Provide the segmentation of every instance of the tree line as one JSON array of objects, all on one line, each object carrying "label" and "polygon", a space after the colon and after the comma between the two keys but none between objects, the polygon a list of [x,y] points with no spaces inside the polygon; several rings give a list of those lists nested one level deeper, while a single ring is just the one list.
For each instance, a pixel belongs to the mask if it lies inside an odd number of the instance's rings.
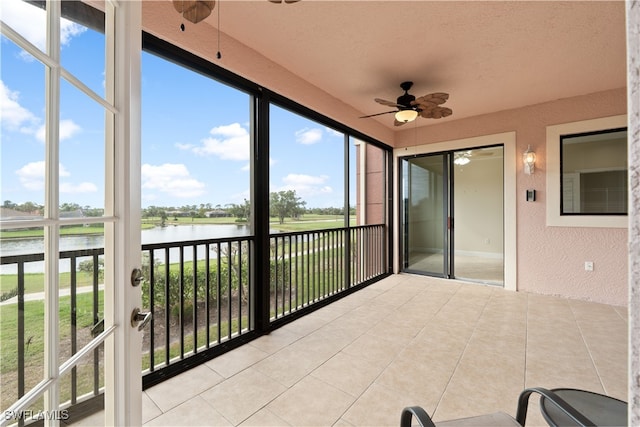
[{"label": "tree line", "polygon": [[[245,198],[242,204],[231,203],[224,205],[208,203],[185,205],[177,207],[171,206],[167,207],[157,206],[152,206],[142,209],[142,218],[159,218],[164,222],[170,218],[187,217],[195,218],[216,217],[232,217],[241,222],[250,220],[251,210],[251,203]],[[307,202],[297,195],[295,190],[285,190],[287,191],[271,192],[269,201],[270,205],[270,216],[278,218],[279,222],[283,223],[285,218],[299,219],[303,214],[312,214],[340,216],[344,215],[344,207],[306,208]],[[44,213],[44,206],[33,202],[27,202],[20,204],[14,203],[9,200],[5,200],[2,207],[26,213],[39,214]],[[85,216],[100,216],[104,215],[104,209],[81,205],[74,203],[64,203],[60,205],[60,212],[82,211]],[[349,214],[355,214],[355,208],[349,207]]]},{"label": "tree line", "polygon": [[[2,205],[3,208],[11,209],[17,211],[26,213],[42,215],[44,211],[44,205],[29,201],[21,204],[15,203],[9,200],[5,200]],[[67,212],[82,211],[85,216],[94,217],[104,216],[104,208],[94,208],[88,205],[82,206],[76,203],[63,203],[59,206],[60,212]]]},{"label": "tree line", "polygon": [[[231,203],[224,205],[201,204],[197,205],[186,205],[178,208],[153,206],[143,209],[143,217],[167,219],[181,217],[201,218],[210,217],[233,217],[239,222],[249,222],[251,214],[251,202],[245,198],[241,204]],[[287,191],[271,192],[269,202],[270,216],[278,218],[279,222],[283,223],[285,218],[299,219],[304,214],[312,214],[340,216],[344,215],[344,207],[306,208],[307,202],[297,195],[295,190],[285,190]],[[355,208],[349,208],[349,214],[355,214]]]}]

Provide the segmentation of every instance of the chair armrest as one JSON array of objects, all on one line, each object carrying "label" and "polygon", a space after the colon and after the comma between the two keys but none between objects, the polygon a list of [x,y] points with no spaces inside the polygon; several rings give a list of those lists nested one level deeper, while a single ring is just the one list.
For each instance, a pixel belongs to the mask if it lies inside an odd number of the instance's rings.
[{"label": "chair armrest", "polygon": [[401,420],[400,427],[411,427],[412,424],[411,421],[414,416],[418,420],[419,424],[423,427],[436,427],[430,417],[424,409],[418,406],[413,406],[404,408],[401,415]]},{"label": "chair armrest", "polygon": [[569,417],[579,426],[595,426],[595,424],[585,416],[579,412],[559,396],[550,390],[544,388],[536,387],[534,388],[528,388],[521,392],[518,400],[518,404],[516,416],[516,420],[521,426],[525,425],[529,397],[533,393],[539,394],[550,401],[559,409]]}]

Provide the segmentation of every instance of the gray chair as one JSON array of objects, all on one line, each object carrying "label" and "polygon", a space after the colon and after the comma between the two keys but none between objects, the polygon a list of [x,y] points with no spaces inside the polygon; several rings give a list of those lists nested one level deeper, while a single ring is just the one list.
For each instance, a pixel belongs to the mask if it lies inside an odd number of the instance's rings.
[{"label": "gray chair", "polygon": [[595,424],[570,405],[553,391],[542,388],[527,388],[519,395],[516,417],[514,418],[503,412],[497,412],[489,414],[466,418],[445,421],[434,424],[430,417],[424,409],[418,406],[413,406],[404,408],[401,415],[400,427],[411,427],[414,417],[422,427],[465,427],[469,426],[482,427],[491,426],[495,427],[506,426],[510,426],[521,427],[525,425],[529,398],[532,393],[540,394],[542,398],[551,403],[572,422],[576,426],[595,426]]}]

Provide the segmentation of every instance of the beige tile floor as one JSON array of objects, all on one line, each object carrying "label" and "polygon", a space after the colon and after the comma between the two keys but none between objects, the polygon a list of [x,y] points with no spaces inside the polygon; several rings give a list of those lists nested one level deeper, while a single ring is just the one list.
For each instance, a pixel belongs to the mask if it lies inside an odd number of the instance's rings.
[{"label": "beige tile floor", "polygon": [[[537,295],[505,291],[500,288],[410,275],[395,275],[279,329],[244,346],[145,391],[143,395],[143,422],[148,426],[240,425],[247,426],[398,426],[402,407],[421,404],[437,421],[480,414],[501,410],[515,416],[517,396],[523,388],[532,386],[581,388],[627,400],[627,308]],[[532,398],[527,425],[544,425],[536,400]]]}]

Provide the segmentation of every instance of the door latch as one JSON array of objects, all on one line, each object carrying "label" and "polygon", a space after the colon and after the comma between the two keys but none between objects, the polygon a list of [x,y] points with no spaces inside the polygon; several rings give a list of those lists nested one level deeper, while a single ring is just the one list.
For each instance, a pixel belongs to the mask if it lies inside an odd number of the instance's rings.
[{"label": "door latch", "polygon": [[138,268],[134,268],[132,271],[131,276],[131,285],[135,287],[139,286],[144,279],[143,275],[142,274],[142,270]]},{"label": "door latch", "polygon": [[139,308],[136,307],[132,312],[131,319],[131,327],[137,327],[138,331],[142,331],[143,328],[149,323],[152,318],[152,312],[141,312]]}]

